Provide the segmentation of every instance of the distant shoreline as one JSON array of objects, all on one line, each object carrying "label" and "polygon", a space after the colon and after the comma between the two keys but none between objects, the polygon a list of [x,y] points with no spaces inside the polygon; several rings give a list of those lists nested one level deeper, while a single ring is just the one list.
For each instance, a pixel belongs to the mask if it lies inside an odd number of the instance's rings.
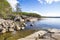
[{"label": "distant shoreline", "polygon": [[60,17],[52,16],[54,17],[50,16],[41,16],[41,18],[60,18]]}]

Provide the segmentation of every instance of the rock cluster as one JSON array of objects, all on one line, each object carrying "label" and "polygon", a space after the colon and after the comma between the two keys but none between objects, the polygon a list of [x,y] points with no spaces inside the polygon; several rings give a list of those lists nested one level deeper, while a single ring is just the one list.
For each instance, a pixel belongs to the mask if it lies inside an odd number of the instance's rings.
[{"label": "rock cluster", "polygon": [[[9,19],[4,20],[6,19],[1,19],[0,17],[0,33],[4,33],[8,31],[15,31],[23,29],[25,29],[26,24],[24,23],[27,22],[28,19],[30,22],[35,21],[38,19],[36,18],[28,17],[23,15],[23,16],[16,15],[18,16],[14,16],[13,20]],[[30,25],[33,26],[33,24]]]},{"label": "rock cluster", "polygon": [[8,31],[13,31],[20,30],[25,28],[23,24],[23,27],[20,27],[20,24],[19,24],[12,20],[8,20],[0,19],[0,33],[4,33]]}]

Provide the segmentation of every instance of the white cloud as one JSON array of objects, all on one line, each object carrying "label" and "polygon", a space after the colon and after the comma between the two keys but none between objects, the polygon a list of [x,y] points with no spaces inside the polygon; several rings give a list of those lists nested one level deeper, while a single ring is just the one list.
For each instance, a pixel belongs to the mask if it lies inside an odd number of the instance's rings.
[{"label": "white cloud", "polygon": [[41,3],[43,3],[43,1],[41,0],[37,0]]},{"label": "white cloud", "polygon": [[34,10],[30,10],[31,13],[36,13],[40,15],[44,15],[43,14],[39,12]]},{"label": "white cloud", "polygon": [[60,0],[38,0],[40,3],[44,1],[49,4],[53,3],[54,2],[59,2]]},{"label": "white cloud", "polygon": [[45,0],[45,1],[50,4],[55,0]]},{"label": "white cloud", "polygon": [[12,10],[16,10],[16,4],[19,3],[17,0],[7,0],[10,5],[12,8]]}]

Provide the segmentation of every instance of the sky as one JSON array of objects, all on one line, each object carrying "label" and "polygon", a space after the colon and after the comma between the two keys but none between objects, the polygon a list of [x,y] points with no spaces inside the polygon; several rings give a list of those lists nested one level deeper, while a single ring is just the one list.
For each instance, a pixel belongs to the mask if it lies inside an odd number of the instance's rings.
[{"label": "sky", "polygon": [[7,0],[7,1],[10,5],[12,7],[12,11],[15,11],[16,9],[16,4],[19,3],[17,0]]},{"label": "sky", "polygon": [[43,16],[60,16],[60,0],[17,0],[19,1],[15,0],[11,1],[13,0],[7,0],[10,4],[13,10],[16,10],[15,6],[16,8],[15,4],[16,6],[16,3],[18,3],[22,6],[20,6],[23,12],[32,12],[37,13]]}]

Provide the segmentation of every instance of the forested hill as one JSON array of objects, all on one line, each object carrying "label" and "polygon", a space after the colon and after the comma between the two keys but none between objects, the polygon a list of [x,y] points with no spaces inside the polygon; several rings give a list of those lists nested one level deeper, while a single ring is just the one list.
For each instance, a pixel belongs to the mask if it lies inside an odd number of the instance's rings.
[{"label": "forested hill", "polygon": [[[12,9],[10,5],[7,1],[8,0],[0,0],[0,18],[6,18],[4,19],[8,18],[6,19],[10,18],[14,18],[12,17],[18,15],[23,15],[35,17],[40,17],[40,15],[35,13],[23,12],[12,12]],[[11,15],[13,16],[8,16]],[[20,8],[20,10],[21,10],[21,9]]]}]

